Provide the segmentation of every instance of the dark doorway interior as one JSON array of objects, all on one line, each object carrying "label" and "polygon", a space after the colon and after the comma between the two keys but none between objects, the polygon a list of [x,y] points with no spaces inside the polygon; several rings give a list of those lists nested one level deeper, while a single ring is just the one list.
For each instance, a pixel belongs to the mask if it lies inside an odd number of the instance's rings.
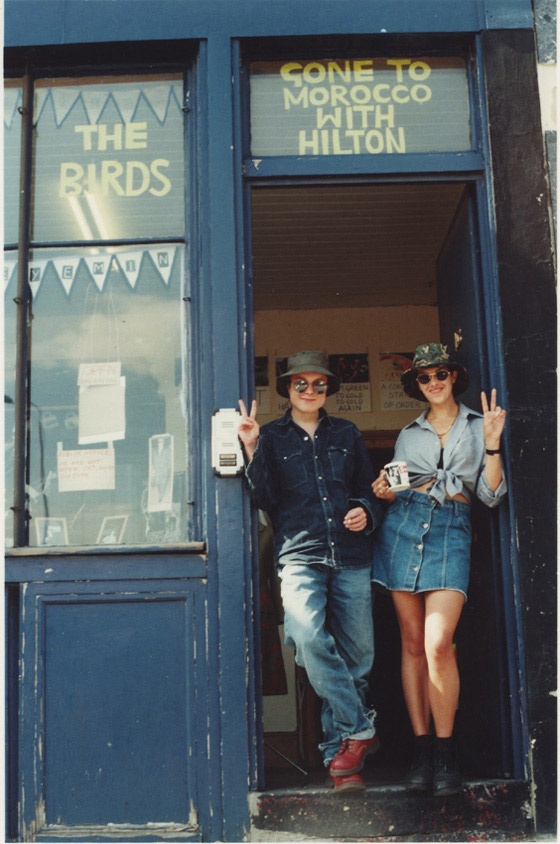
[{"label": "dark doorway interior", "polygon": [[[476,386],[479,375],[480,338],[478,305],[477,233],[468,184],[453,182],[353,184],[331,182],[327,184],[257,186],[252,192],[252,239],[256,354],[287,354],[309,346],[306,318],[330,311],[333,319],[321,345],[330,350],[340,346],[334,311],[352,309],[357,326],[369,309],[380,310],[393,324],[393,348],[407,350],[413,335],[416,343],[439,338],[453,347],[463,339],[454,331],[458,327],[467,334],[467,362]],[[506,683],[500,653],[502,633],[496,620],[496,586],[499,563],[493,559],[489,512],[475,504],[473,508],[474,538],[473,563],[468,600],[458,630],[456,643],[462,686],[457,722],[464,774],[470,778],[508,776]],[[376,657],[371,686],[371,699],[383,747],[366,768],[366,780],[377,783],[398,782],[408,763],[412,735],[401,690],[399,631],[390,596],[379,591],[374,598]],[[294,693],[277,697],[274,722],[271,728],[265,696],[264,739],[265,779],[266,788],[322,782],[325,775],[315,746],[320,739],[319,702],[285,653],[285,672],[292,674]],[[376,472],[390,458],[399,427],[385,428],[381,417],[372,425],[370,416],[366,427],[360,425]],[[425,337],[426,326],[421,323],[399,336],[399,316],[419,306],[434,310],[438,337]],[[274,322],[285,328],[285,343],[270,346]],[[465,402],[478,410],[475,389]],[[372,339],[369,349],[370,358],[377,347]],[[282,709],[286,711],[286,728],[282,727]]]}]

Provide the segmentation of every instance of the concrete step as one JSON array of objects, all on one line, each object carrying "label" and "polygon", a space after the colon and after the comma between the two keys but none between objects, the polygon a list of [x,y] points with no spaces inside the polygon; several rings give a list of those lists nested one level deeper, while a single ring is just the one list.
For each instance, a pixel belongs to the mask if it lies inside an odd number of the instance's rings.
[{"label": "concrete step", "polygon": [[461,794],[442,799],[406,791],[401,785],[368,786],[364,792],[341,794],[316,784],[305,787],[278,789],[252,793],[250,798],[251,826],[250,840],[254,842],[275,841],[417,841],[535,841],[531,812],[529,783],[511,780],[481,780],[466,782]]}]

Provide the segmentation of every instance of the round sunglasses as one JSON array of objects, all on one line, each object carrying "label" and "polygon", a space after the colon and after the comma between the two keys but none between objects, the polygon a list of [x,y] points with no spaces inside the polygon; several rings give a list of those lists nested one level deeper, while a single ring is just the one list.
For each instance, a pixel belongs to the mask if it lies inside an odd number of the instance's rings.
[{"label": "round sunglasses", "polygon": [[299,379],[292,382],[290,385],[297,393],[304,393],[310,385],[316,394],[323,394],[327,392],[328,388],[328,383],[320,380],[314,382],[310,384],[304,379]]},{"label": "round sunglasses", "polygon": [[450,374],[449,370],[441,369],[436,372],[431,374],[423,373],[419,374],[416,379],[419,384],[425,385],[429,384],[432,378],[433,378],[439,381],[446,381]]}]

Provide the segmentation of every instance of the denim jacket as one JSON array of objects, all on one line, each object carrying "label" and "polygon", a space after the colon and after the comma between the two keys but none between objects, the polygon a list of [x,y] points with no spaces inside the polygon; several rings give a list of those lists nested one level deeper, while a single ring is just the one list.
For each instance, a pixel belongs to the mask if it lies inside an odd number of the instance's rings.
[{"label": "denim jacket", "polygon": [[[246,475],[253,502],[257,507],[268,512],[273,525],[275,558],[278,565],[290,563],[322,564],[334,567],[365,567],[371,564],[371,534],[381,519],[382,509],[371,490],[374,474],[365,444],[357,427],[352,422],[332,417],[322,410],[314,439],[293,421],[290,410],[282,418],[262,426],[253,459],[246,467]],[[362,505],[369,516],[365,531],[352,532],[342,524],[348,509]]]},{"label": "denim jacket", "polygon": [[459,402],[459,414],[447,438],[443,454],[443,467],[438,466],[441,451],[438,436],[426,418],[427,410],[401,431],[395,446],[394,460],[407,462],[411,486],[415,488],[434,478],[434,483],[429,490],[430,497],[442,503],[447,495],[463,494],[470,500],[474,494],[487,506],[493,507],[500,503],[507,491],[507,484],[504,476],[496,491],[491,490],[484,475],[485,459],[485,444],[483,430],[483,420],[482,415]]}]

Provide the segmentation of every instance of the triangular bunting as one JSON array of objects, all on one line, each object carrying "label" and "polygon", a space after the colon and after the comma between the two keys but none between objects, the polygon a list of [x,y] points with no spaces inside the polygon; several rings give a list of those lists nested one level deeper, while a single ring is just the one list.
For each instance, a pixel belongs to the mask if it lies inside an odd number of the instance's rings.
[{"label": "triangular bunting", "polygon": [[19,88],[6,88],[4,91],[4,123],[7,128],[10,128],[18,107],[21,103],[22,99],[22,90]]},{"label": "triangular bunting", "polygon": [[158,120],[163,125],[166,119],[171,89],[171,85],[150,85],[145,88],[143,92],[144,96]]},{"label": "triangular bunting", "polygon": [[150,256],[166,287],[169,283],[169,280],[177,247],[173,246],[171,247],[165,247],[151,248],[149,251]]},{"label": "triangular bunting", "polygon": [[125,276],[132,289],[134,289],[136,285],[142,263],[143,253],[140,251],[123,252],[115,255],[121,270]]},{"label": "triangular bunting", "polygon": [[93,90],[82,90],[82,101],[83,101],[89,123],[95,125],[106,104],[110,97],[110,92]]},{"label": "triangular bunting", "polygon": [[112,96],[121,117],[124,123],[128,123],[132,122],[138,103],[140,97],[142,93],[141,89],[118,88],[114,90]]},{"label": "triangular bunting", "polygon": [[43,260],[30,262],[28,266],[29,270],[28,281],[32,294],[33,298],[36,298],[44,277],[47,265],[50,261],[47,259]]},{"label": "triangular bunting", "polygon": [[[56,87],[48,90],[52,93],[52,99],[55,116],[55,120],[57,127],[61,126],[77,100],[79,99],[81,92],[81,88],[65,87]],[[39,89],[39,91],[44,90],[48,89]]]},{"label": "triangular bunting", "polygon": [[3,264],[4,284],[4,292],[6,292],[14,274],[14,271],[16,267],[18,262],[17,258],[11,258],[4,256]]},{"label": "triangular bunting", "polygon": [[100,292],[102,292],[109,272],[111,267],[112,255],[90,255],[83,258],[83,259],[94,281]]},{"label": "triangular bunting", "polygon": [[81,258],[81,257],[62,257],[60,258],[52,259],[52,262],[60,282],[64,288],[67,295],[69,294],[73,284]]}]

